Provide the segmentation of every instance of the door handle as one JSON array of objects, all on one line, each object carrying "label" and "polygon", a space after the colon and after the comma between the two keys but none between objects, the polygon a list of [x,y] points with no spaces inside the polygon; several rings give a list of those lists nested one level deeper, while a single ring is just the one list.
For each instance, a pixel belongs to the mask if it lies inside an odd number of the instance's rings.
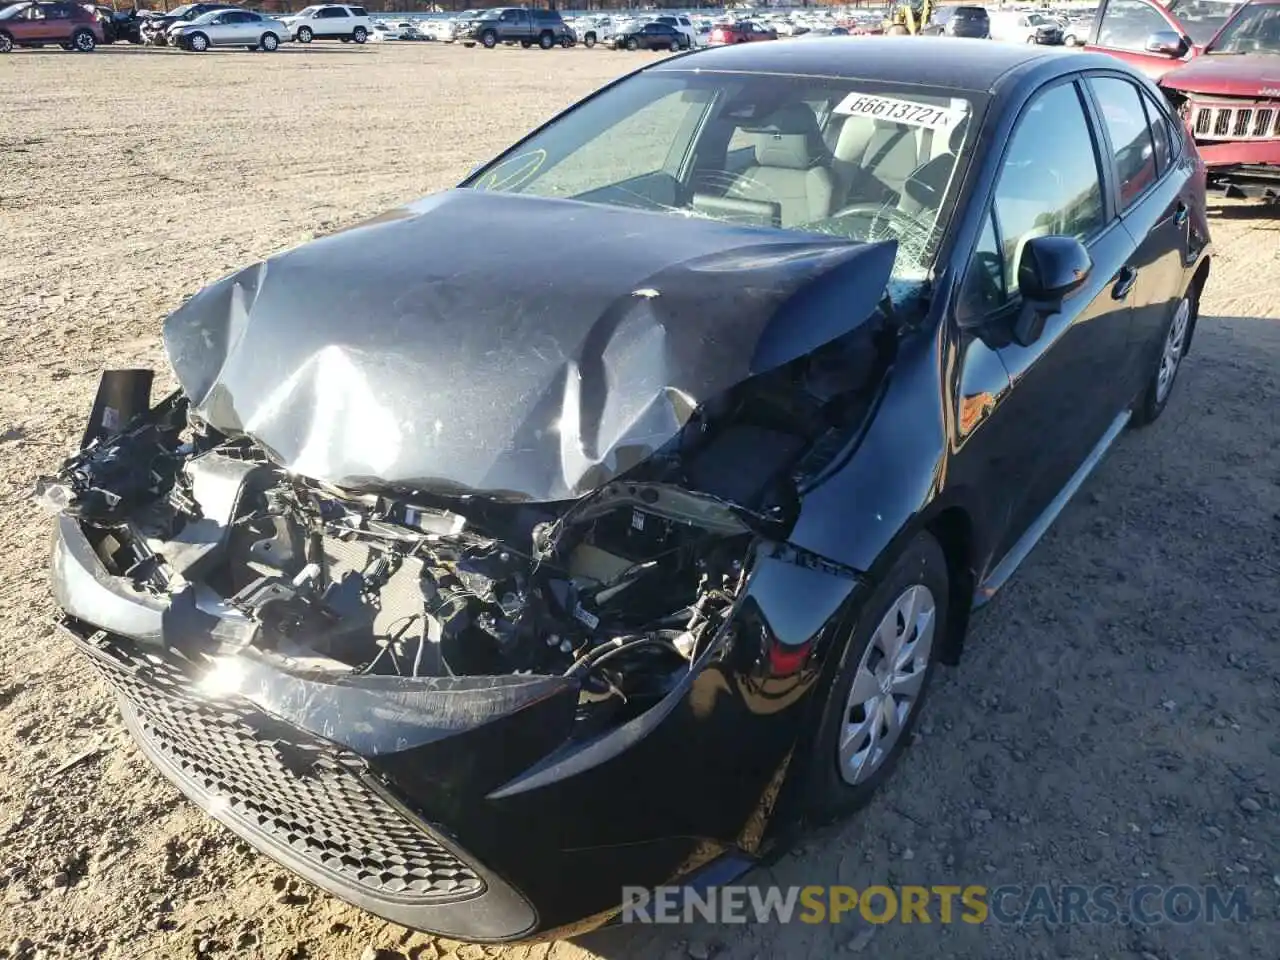
[{"label": "door handle", "polygon": [[1119,301],[1125,300],[1135,285],[1139,272],[1131,266],[1125,266],[1119,272],[1112,288],[1111,294],[1113,299]]},{"label": "door handle", "polygon": [[1174,216],[1174,224],[1179,227],[1183,226],[1187,223],[1189,215],[1189,208],[1186,203],[1180,200],[1177,205]]}]

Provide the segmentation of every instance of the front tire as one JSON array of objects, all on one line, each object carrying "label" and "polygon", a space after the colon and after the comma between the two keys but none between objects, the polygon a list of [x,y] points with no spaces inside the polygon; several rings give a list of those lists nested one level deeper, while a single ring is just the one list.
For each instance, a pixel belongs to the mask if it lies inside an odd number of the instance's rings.
[{"label": "front tire", "polygon": [[0,54],[6,54],[12,52],[14,44],[11,36],[7,33],[0,31]]},{"label": "front tire", "polygon": [[481,44],[487,49],[493,50],[497,44],[497,37],[496,32],[489,30],[482,33],[480,40]]},{"label": "front tire", "polygon": [[312,42],[314,34],[311,28],[303,26],[298,29],[296,34],[296,38],[298,42],[305,44]]},{"label": "front tire", "polygon": [[70,43],[74,51],[84,53],[93,52],[96,47],[96,40],[91,31],[81,29],[72,35]]},{"label": "front tire", "polygon": [[363,26],[357,26],[354,30],[351,39],[358,44],[365,44],[368,38],[368,31]]},{"label": "front tire", "polygon": [[627,40],[625,44],[626,49],[633,52],[639,50],[639,41],[633,37]]},{"label": "front tire", "polygon": [[279,39],[272,33],[266,32],[260,40],[259,45],[262,50],[269,53],[276,51],[279,45]]},{"label": "front tire", "polygon": [[1172,393],[1172,389],[1186,352],[1198,313],[1199,303],[1199,289],[1192,286],[1176,306],[1165,333],[1156,367],[1147,385],[1134,408],[1131,424],[1137,428],[1153,423],[1163,412]]},{"label": "front tire", "polygon": [[596,34],[592,33],[589,33],[584,37],[583,42],[584,46],[588,49],[592,48],[596,45],[597,39]]},{"label": "front tire", "polygon": [[946,557],[935,537],[922,531],[903,550],[859,610],[826,704],[813,745],[805,793],[808,817],[819,823],[843,817],[864,806],[889,776],[909,744],[943,645],[948,615],[949,581]]},{"label": "front tire", "polygon": [[555,45],[555,37],[549,32],[543,32],[538,39],[538,44],[542,50],[551,50]]}]

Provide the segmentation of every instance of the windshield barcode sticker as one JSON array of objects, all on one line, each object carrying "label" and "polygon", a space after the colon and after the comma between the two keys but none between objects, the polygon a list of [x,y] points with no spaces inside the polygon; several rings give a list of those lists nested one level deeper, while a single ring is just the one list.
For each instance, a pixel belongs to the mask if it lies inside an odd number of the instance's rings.
[{"label": "windshield barcode sticker", "polygon": [[966,115],[966,111],[923,104],[916,102],[860,93],[852,93],[837,105],[833,112],[840,115],[869,117],[910,126],[922,127],[934,130],[947,129],[959,123]]}]

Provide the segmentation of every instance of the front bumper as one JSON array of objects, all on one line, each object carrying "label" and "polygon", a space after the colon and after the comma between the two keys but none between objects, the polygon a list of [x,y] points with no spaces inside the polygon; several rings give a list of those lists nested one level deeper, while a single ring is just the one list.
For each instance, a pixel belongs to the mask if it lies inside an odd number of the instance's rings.
[{"label": "front bumper", "polygon": [[[752,592],[752,633],[762,645],[758,656],[737,647],[733,656],[699,668],[659,706],[605,735],[571,741],[576,687],[495,709],[477,723],[475,700],[440,721],[439,694],[421,692],[430,681],[351,677],[321,683],[256,656],[239,658],[253,667],[238,683],[224,684],[209,657],[208,596],[165,603],[130,590],[103,568],[76,520],[64,515],[55,519],[52,586],[70,636],[116,691],[126,723],[148,759],[192,801],[265,854],[323,889],[363,909],[406,926],[466,941],[508,941],[605,922],[618,911],[624,886],[651,887],[683,880],[721,882],[748,869],[767,845],[789,756],[803,728],[822,659],[775,674],[773,650],[808,649],[813,634],[824,634],[854,584],[781,561],[764,561]],[[803,617],[795,613],[796,596],[805,596]],[[774,617],[787,633],[774,636]]]},{"label": "front bumper", "polygon": [[219,697],[203,690],[191,664],[169,652],[142,650],[137,644],[68,620],[63,628],[116,692],[125,723],[147,758],[194,803],[264,853],[323,889],[376,914],[404,925],[477,940],[511,939],[531,932],[538,917],[527,900],[416,815],[362,756],[280,721],[239,697]]}]

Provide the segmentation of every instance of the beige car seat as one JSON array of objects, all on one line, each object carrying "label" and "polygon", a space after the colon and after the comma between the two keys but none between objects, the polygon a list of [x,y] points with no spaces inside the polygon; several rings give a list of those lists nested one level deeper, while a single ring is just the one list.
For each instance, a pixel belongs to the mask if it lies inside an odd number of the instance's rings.
[{"label": "beige car seat", "polygon": [[724,194],[728,198],[777,204],[782,226],[790,227],[823,219],[830,215],[836,182],[829,168],[830,157],[813,111],[803,103],[788,105],[776,111],[760,124],[748,129],[754,141],[754,163],[740,173]]}]

